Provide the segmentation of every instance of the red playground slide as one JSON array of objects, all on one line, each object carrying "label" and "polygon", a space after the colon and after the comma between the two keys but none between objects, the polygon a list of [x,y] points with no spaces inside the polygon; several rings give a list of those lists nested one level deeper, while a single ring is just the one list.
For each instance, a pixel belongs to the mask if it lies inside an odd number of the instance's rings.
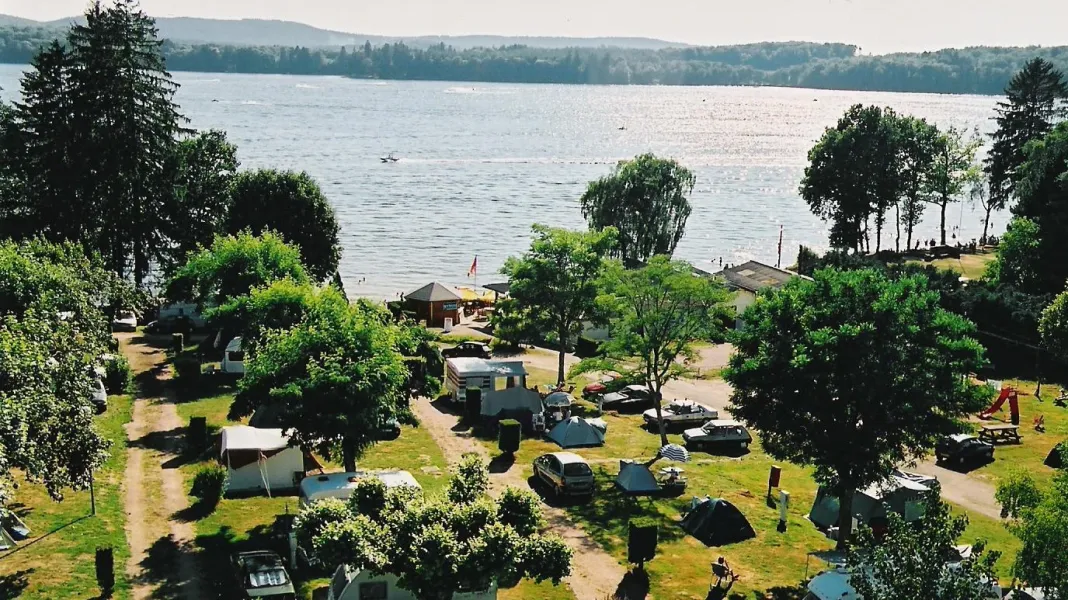
[{"label": "red playground slide", "polygon": [[1002,388],[998,397],[991,406],[978,416],[982,419],[987,419],[991,418],[993,414],[999,412],[1007,399],[1009,402],[1011,419],[1014,424],[1018,424],[1020,416],[1018,402],[1018,394],[1016,389],[1008,386]]}]

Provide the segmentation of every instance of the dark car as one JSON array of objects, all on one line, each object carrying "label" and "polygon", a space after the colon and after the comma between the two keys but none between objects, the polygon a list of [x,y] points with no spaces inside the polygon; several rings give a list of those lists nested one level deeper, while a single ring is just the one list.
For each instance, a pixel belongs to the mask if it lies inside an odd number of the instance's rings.
[{"label": "dark car", "polygon": [[271,551],[252,551],[234,554],[231,559],[234,575],[241,593],[240,598],[262,600],[296,600],[295,588],[278,554]]},{"label": "dark car", "polygon": [[384,424],[380,425],[377,431],[377,439],[383,441],[394,440],[400,437],[401,433],[401,428],[397,419],[388,419]]},{"label": "dark car", "polygon": [[492,358],[492,354],[487,344],[476,342],[463,342],[454,347],[443,350],[441,355],[446,359],[451,358],[468,357],[488,359]]},{"label": "dark car", "polygon": [[145,328],[146,333],[154,335],[177,333],[190,334],[194,328],[192,320],[184,316],[173,317],[165,318],[150,322]]},{"label": "dark car", "polygon": [[979,440],[975,435],[959,434],[943,438],[936,446],[936,457],[938,462],[961,464],[983,462],[992,462],[994,455],[994,445]]},{"label": "dark car", "polygon": [[617,392],[605,394],[601,398],[601,405],[604,410],[644,410],[653,406],[652,392],[646,387],[641,385],[628,385]]}]

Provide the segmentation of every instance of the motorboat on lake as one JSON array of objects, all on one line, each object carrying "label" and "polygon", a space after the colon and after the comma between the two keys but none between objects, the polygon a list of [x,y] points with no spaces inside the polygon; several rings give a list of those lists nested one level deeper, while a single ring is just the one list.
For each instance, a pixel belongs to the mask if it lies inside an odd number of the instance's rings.
[{"label": "motorboat on lake", "polygon": [[395,153],[391,152],[387,156],[379,158],[382,163],[395,163],[399,161],[399,158],[395,156]]}]

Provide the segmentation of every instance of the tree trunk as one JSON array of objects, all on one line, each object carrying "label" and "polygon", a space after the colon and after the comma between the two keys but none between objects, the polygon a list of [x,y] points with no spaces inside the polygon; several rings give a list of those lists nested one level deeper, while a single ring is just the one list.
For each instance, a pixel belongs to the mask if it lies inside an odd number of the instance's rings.
[{"label": "tree trunk", "polygon": [[946,212],[948,204],[948,198],[943,198],[941,205],[941,245],[946,246]]},{"label": "tree trunk", "polygon": [[565,378],[565,359],[567,344],[567,336],[566,332],[562,331],[559,334],[559,345],[557,383],[558,386],[562,386]]},{"label": "tree trunk", "polygon": [[983,234],[980,242],[984,245],[988,243],[987,240],[988,230],[992,205],[986,209],[984,221],[984,225]]},{"label": "tree trunk", "polygon": [[346,472],[356,472],[356,457],[355,446],[352,440],[346,437],[342,441],[342,445],[343,465]]},{"label": "tree trunk", "polygon": [[906,242],[906,250],[912,250],[911,242],[913,233],[913,226],[911,223],[907,223],[906,226],[907,241]]},{"label": "tree trunk", "polygon": [[895,249],[896,252],[900,252],[900,240],[901,236],[900,217],[900,206],[896,204],[895,207],[895,220],[896,226]]},{"label": "tree trunk", "polygon": [[657,389],[653,394],[654,407],[657,418],[658,430],[661,440],[661,447],[665,446],[669,444],[666,431],[666,426],[663,419],[662,412],[662,393],[660,389]]},{"label": "tree trunk", "polygon": [[852,533],[852,509],[853,497],[856,491],[850,486],[843,486],[839,488],[839,502],[840,506],[838,522],[839,524],[839,530],[836,549],[842,551],[848,549],[849,544]]},{"label": "tree trunk", "polygon": [[882,223],[877,217],[876,222],[876,254],[881,250],[881,239],[882,227]]}]

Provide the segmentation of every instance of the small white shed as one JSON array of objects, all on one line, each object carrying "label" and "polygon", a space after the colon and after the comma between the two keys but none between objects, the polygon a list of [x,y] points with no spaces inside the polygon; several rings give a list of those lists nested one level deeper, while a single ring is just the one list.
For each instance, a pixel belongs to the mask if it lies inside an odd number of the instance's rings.
[{"label": "small white shed", "polygon": [[[416,596],[398,585],[398,578],[389,574],[378,576],[372,574],[368,571],[355,570],[345,565],[340,565],[332,577],[327,600],[418,600]],[[465,593],[457,593],[453,594],[453,600],[497,600],[497,587],[494,583],[489,589],[483,592]]]},{"label": "small white shed", "polygon": [[304,452],[298,447],[291,446],[282,429],[262,429],[241,425],[224,427],[221,433],[220,460],[227,468],[228,479],[227,492],[242,494],[264,491],[269,494],[282,490],[293,490],[298,480],[304,476]]}]

